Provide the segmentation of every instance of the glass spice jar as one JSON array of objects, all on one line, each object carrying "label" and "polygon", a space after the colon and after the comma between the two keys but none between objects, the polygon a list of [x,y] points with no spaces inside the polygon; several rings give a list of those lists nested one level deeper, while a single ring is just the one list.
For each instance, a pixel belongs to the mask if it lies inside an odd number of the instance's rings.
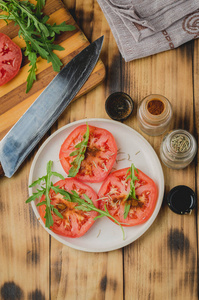
[{"label": "glass spice jar", "polygon": [[121,121],[125,120],[132,114],[134,106],[134,103],[131,97],[127,94],[123,92],[117,92],[110,94],[105,103],[105,107],[106,111],[110,118],[111,118],[114,120]]},{"label": "glass spice jar", "polygon": [[172,108],[171,104],[168,99],[161,95],[157,94],[152,94],[147,96],[139,103],[137,114],[138,122],[138,123],[141,130],[147,134],[152,136],[156,136],[160,135],[166,131],[166,130],[169,126],[171,122],[173,113],[172,112]]},{"label": "glass spice jar", "polygon": [[196,154],[197,150],[197,144],[195,139],[188,131],[180,129],[179,129],[169,132],[163,139],[160,149],[160,156],[163,163],[168,167],[174,169],[180,169],[184,168],[190,164],[194,158]]}]

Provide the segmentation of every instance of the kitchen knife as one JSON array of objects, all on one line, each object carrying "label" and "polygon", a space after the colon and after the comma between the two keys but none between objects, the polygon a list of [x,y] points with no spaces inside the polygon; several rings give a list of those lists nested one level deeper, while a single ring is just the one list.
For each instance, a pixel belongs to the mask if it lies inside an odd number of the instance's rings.
[{"label": "kitchen knife", "polygon": [[40,140],[70,103],[89,77],[98,60],[102,46],[104,37],[102,36],[83,50],[68,63],[55,77],[30,107],[19,120],[10,130],[0,143],[0,172],[7,177],[11,177]]}]

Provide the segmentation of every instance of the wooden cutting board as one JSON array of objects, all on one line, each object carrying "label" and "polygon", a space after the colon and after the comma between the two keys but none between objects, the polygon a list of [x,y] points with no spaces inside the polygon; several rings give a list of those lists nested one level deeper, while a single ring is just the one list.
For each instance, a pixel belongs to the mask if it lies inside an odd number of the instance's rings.
[{"label": "wooden cutting board", "polygon": [[[37,80],[34,84],[30,91],[26,95],[26,81],[28,74],[29,66],[29,62],[26,57],[24,57],[20,71],[17,76],[5,85],[0,87],[0,139],[2,139],[9,130],[18,120],[51,81],[57,74],[57,73],[53,71],[52,65],[39,57],[38,60]],[[62,51],[54,51],[65,65],[82,50],[90,44],[87,39],[63,4],[60,0],[47,0],[44,10],[44,13],[50,16],[49,23],[54,23],[61,24],[64,20],[68,24],[73,24],[76,28],[74,31],[61,33],[57,38],[55,42],[66,48]],[[105,78],[105,67],[100,59],[89,78],[75,98],[76,99],[86,93],[100,83]],[[7,35],[17,44],[22,48],[25,46],[25,42],[20,38],[18,36],[18,27],[11,22],[7,25],[4,20],[0,20],[0,32],[1,32]]]}]

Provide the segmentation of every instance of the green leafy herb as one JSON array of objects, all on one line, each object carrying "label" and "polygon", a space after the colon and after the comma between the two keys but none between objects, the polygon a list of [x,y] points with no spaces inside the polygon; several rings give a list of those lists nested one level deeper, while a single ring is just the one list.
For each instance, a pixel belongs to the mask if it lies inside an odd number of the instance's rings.
[{"label": "green leafy herb", "polygon": [[[88,212],[93,211],[94,211],[98,212],[98,216],[95,217],[94,220],[101,218],[105,216],[112,219],[114,222],[120,226],[123,234],[123,239],[125,239],[125,234],[123,228],[120,223],[111,215],[110,214],[105,205],[105,211],[102,210],[98,208],[96,208],[91,199],[85,194],[83,195],[84,197],[83,199],[79,197],[78,193],[76,191],[72,191],[72,193],[69,193],[62,189],[60,191],[59,187],[56,191],[58,193],[60,193],[65,196],[64,198],[69,201],[73,202],[78,203],[78,206],[74,207],[77,209]],[[53,190],[55,191],[55,189]]]},{"label": "green leafy herb", "polygon": [[131,173],[127,176],[126,180],[130,179],[130,189],[129,193],[126,198],[125,200],[126,202],[125,205],[124,215],[124,219],[126,219],[128,215],[130,209],[130,205],[127,201],[128,200],[133,199],[138,201],[140,200],[136,198],[135,187],[135,181],[139,180],[135,174],[135,170],[137,174],[138,172],[138,171],[135,167],[133,163],[132,163],[130,168],[127,171],[127,175],[129,172]]},{"label": "green leafy herb", "polygon": [[45,226],[49,228],[53,225],[53,219],[51,213],[55,213],[59,217],[63,218],[60,212],[52,205],[50,199],[49,192],[51,188],[56,194],[60,194],[64,196],[64,199],[68,201],[77,203],[77,206],[74,207],[77,209],[88,212],[91,211],[96,211],[99,215],[93,219],[95,220],[105,216],[112,219],[114,222],[120,226],[123,234],[123,239],[125,239],[125,234],[122,225],[112,216],[110,214],[105,205],[105,211],[95,207],[91,199],[85,194],[82,196],[85,198],[81,198],[75,190],[70,193],[63,189],[60,189],[59,186],[54,186],[50,179],[52,175],[56,176],[64,180],[64,177],[60,174],[51,170],[52,166],[52,161],[49,161],[47,165],[47,174],[32,183],[29,187],[33,187],[39,185],[43,182],[45,183],[45,188],[43,185],[39,190],[38,188],[36,193],[35,193],[26,200],[26,204],[39,198],[43,195],[45,195],[45,200],[37,204],[37,206],[46,205],[46,212],[44,218],[46,219]]},{"label": "green leafy herb", "polygon": [[71,164],[72,164],[72,166],[69,171],[69,177],[75,177],[79,170],[81,165],[81,162],[84,160],[89,138],[89,127],[87,123],[87,129],[85,134],[84,134],[82,142],[79,143],[74,147],[78,150],[73,151],[70,155],[71,156],[76,156],[76,157]]},{"label": "green leafy herb", "polygon": [[44,8],[46,0],[38,0],[40,1],[36,0],[37,1],[36,10],[36,16],[39,17],[40,17],[42,9]]},{"label": "green leafy herb", "polygon": [[37,185],[39,185],[43,182],[45,183],[45,187],[41,186],[41,189],[37,189],[37,192],[35,193],[27,199],[26,203],[28,203],[35,200],[39,198],[43,195],[45,195],[45,201],[42,202],[38,204],[38,206],[41,205],[45,204],[46,206],[45,214],[44,218],[46,219],[45,226],[49,228],[53,225],[53,219],[51,213],[52,212],[53,212],[60,217],[63,218],[61,214],[58,211],[51,203],[49,195],[49,192],[52,186],[51,178],[53,175],[62,179],[64,179],[64,177],[60,174],[51,170],[52,165],[52,161],[49,161],[47,165],[47,174],[44,176],[33,182],[29,187],[33,187]]},{"label": "green leafy herb", "polygon": [[54,71],[59,72],[62,65],[62,63],[58,57],[52,50],[64,50],[64,48],[59,45],[54,44],[55,35],[65,31],[71,31],[75,29],[75,27],[71,25],[68,25],[64,22],[58,25],[56,24],[51,25],[47,23],[49,16],[43,16],[42,10],[45,5],[46,0],[36,0],[38,4],[34,5],[28,1],[4,0],[0,0],[0,8],[7,13],[5,14],[1,14],[0,19],[14,21],[15,25],[19,25],[19,30],[18,35],[22,37],[26,44],[26,49],[24,55],[28,57],[30,64],[29,74],[27,78],[27,86],[26,93],[30,90],[33,84],[36,79],[36,72],[37,68],[36,66],[37,56],[40,55],[44,59],[52,63]]}]

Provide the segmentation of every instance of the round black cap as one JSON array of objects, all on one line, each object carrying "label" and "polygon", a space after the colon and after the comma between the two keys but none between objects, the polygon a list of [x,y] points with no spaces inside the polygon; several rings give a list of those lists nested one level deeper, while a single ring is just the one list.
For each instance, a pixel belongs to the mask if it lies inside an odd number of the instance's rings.
[{"label": "round black cap", "polygon": [[170,209],[174,212],[178,214],[190,214],[195,206],[196,204],[196,196],[193,190],[187,186],[183,185],[179,185],[170,190],[170,191],[167,196],[167,202]]}]

